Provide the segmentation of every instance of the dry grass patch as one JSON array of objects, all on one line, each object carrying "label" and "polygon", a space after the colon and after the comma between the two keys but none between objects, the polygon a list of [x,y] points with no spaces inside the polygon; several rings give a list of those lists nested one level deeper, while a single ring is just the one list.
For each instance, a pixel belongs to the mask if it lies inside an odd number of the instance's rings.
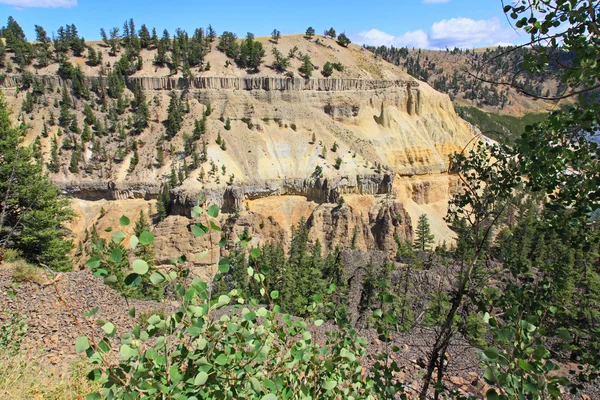
[{"label": "dry grass patch", "polygon": [[12,275],[12,279],[16,282],[40,282],[42,278],[40,272],[38,268],[32,265],[21,259],[22,260],[17,260],[11,263]]},{"label": "dry grass patch", "polygon": [[91,368],[85,361],[76,362],[69,367],[62,368],[55,366],[45,365],[42,361],[32,358],[30,354],[20,352],[16,354],[0,349],[0,399],[33,399],[56,400],[85,399],[86,395],[99,389],[85,377]]}]

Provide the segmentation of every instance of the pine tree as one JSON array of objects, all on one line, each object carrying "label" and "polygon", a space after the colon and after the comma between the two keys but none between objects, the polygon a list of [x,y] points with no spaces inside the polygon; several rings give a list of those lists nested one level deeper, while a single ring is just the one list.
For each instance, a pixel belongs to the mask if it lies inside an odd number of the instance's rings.
[{"label": "pine tree", "polygon": [[52,138],[51,147],[51,159],[49,164],[48,167],[49,170],[54,173],[58,173],[59,171],[60,164],[58,156],[58,143],[56,135]]},{"label": "pine tree", "polygon": [[158,146],[157,149],[156,161],[159,167],[162,167],[164,164],[164,151],[162,146]]},{"label": "pine tree", "polygon": [[279,30],[275,29],[274,29],[271,34],[271,40],[277,44],[281,36],[281,32]]},{"label": "pine tree", "polygon": [[40,261],[57,270],[67,270],[71,268],[69,254],[74,245],[66,239],[69,233],[62,225],[69,221],[73,214],[68,205],[68,200],[62,198],[42,170],[42,165],[34,161],[31,147],[21,145],[27,128],[23,125],[12,127],[8,110],[0,94],[0,167],[0,200],[0,247],[5,248],[14,248],[20,250],[26,259],[36,263]]},{"label": "pine tree", "polygon": [[79,151],[75,150],[71,153],[71,157],[69,167],[69,171],[74,174],[79,172],[79,168],[78,164],[80,156]]},{"label": "pine tree", "polygon": [[305,37],[308,39],[311,39],[315,34],[315,29],[313,27],[308,27],[305,33]]},{"label": "pine tree", "polygon": [[416,238],[414,244],[415,250],[424,252],[430,250],[430,246],[434,241],[434,236],[431,232],[430,225],[426,214],[423,214],[419,217],[416,232]]},{"label": "pine tree", "polygon": [[321,72],[324,77],[328,77],[332,75],[333,73],[333,65],[329,61],[325,63]]},{"label": "pine tree", "polygon": [[176,172],[175,167],[173,164],[172,166],[169,181],[169,185],[172,187],[176,187],[177,185],[177,176]]},{"label": "pine tree", "polygon": [[348,47],[348,46],[351,42],[351,40],[344,34],[346,33],[341,33],[338,37],[337,39],[338,43],[344,47]]},{"label": "pine tree", "polygon": [[181,128],[183,120],[183,112],[182,108],[181,99],[177,96],[176,92],[170,92],[170,100],[168,108],[167,125],[166,131],[169,138],[174,137]]},{"label": "pine tree", "polygon": [[239,55],[236,61],[241,68],[245,68],[253,70],[258,71],[260,65],[262,64],[265,53],[262,43],[256,41],[254,36],[252,33],[248,33],[246,37],[241,43],[240,47]]},{"label": "pine tree", "polygon": [[302,64],[300,68],[299,67],[300,72],[304,74],[306,78],[310,78],[312,75],[313,70],[314,72],[314,67],[311,60],[310,56],[306,55],[305,54],[302,58]]}]

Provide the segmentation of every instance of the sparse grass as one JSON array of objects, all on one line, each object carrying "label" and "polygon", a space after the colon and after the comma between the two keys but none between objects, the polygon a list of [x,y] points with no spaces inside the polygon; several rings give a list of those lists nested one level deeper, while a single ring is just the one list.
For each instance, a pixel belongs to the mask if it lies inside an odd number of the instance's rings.
[{"label": "sparse grass", "polygon": [[33,399],[56,400],[85,399],[86,395],[98,389],[95,383],[88,380],[85,375],[92,369],[84,360],[71,364],[70,368],[63,368],[62,372],[59,367],[47,365],[25,353],[12,354],[0,349],[0,399]]},{"label": "sparse grass", "polygon": [[11,263],[21,259],[22,255],[20,251],[16,249],[8,248],[4,250],[3,257],[3,261],[9,263]]},{"label": "sparse grass", "polygon": [[39,282],[40,279],[39,270],[38,268],[29,264],[25,261],[21,259],[11,262],[12,266],[12,277],[13,281],[18,282]]}]

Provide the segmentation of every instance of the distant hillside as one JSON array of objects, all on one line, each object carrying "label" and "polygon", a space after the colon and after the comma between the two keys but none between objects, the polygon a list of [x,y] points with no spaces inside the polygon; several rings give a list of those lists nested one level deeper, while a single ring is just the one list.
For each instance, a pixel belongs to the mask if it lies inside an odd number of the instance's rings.
[{"label": "distant hillside", "polygon": [[[501,47],[471,50],[463,50],[456,48],[452,50],[439,51],[388,47],[366,47],[377,56],[389,62],[404,68],[408,74],[429,83],[437,90],[449,94],[454,103],[464,106],[473,106],[488,112],[501,113],[520,116],[530,113],[547,112],[555,103],[535,99],[507,86],[496,85],[488,82],[512,82],[524,91],[535,96],[551,97],[562,93],[567,87],[556,79],[556,73],[542,73],[533,75],[523,71],[523,60],[532,50],[527,48]],[[481,80],[476,79],[473,75],[478,76]]]}]

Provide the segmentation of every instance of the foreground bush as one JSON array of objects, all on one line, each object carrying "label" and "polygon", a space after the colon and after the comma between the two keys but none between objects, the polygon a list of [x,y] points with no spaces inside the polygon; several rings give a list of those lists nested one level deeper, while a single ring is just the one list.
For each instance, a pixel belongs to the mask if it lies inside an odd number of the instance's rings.
[{"label": "foreground bush", "polygon": [[[103,389],[87,398],[170,399],[223,399],[227,398],[282,399],[316,398],[323,399],[362,399],[393,398],[402,393],[402,386],[391,381],[392,372],[398,370],[397,364],[388,362],[387,356],[382,356],[369,373],[365,373],[361,362],[366,353],[366,342],[336,316],[332,303],[316,294],[307,308],[308,318],[299,319],[281,313],[277,301],[279,294],[276,290],[267,293],[264,287],[265,276],[269,272],[256,267],[248,267],[248,276],[261,286],[261,298],[254,299],[235,289],[216,298],[212,297],[212,285],[196,278],[190,280],[182,258],[167,266],[151,267],[145,260],[136,260],[131,265],[132,273],[125,278],[124,283],[136,287],[148,276],[153,285],[172,285],[179,302],[178,310],[170,315],[153,314],[120,338],[118,363],[111,362],[111,350],[115,344],[116,327],[109,321],[99,321],[105,334],[103,338],[97,340],[83,336],[76,340],[76,351],[86,353],[95,368],[88,377],[100,384]],[[193,209],[193,217],[204,215],[204,223],[196,223],[191,230],[197,237],[221,230],[209,217],[216,218],[221,210],[214,204],[204,210],[200,206]],[[315,329],[325,322],[316,316],[324,314],[332,315],[338,326],[319,343],[315,339]],[[216,280],[229,271],[229,259],[223,258],[218,261],[219,273]],[[108,257],[108,264],[123,262],[119,248]],[[126,237],[121,230],[112,235],[113,243],[120,244]],[[148,231],[140,235],[146,242],[154,240]],[[250,256],[254,261],[259,255],[259,249],[251,249]],[[90,325],[97,308],[85,315]],[[87,264],[95,267],[101,260],[93,257]],[[129,242],[135,248],[141,240],[135,236]],[[337,287],[331,286],[327,294],[334,295]],[[126,225],[129,219],[121,218],[121,224]],[[135,318],[135,309],[130,309],[130,315]],[[242,247],[246,248],[248,243],[241,241]]]}]

